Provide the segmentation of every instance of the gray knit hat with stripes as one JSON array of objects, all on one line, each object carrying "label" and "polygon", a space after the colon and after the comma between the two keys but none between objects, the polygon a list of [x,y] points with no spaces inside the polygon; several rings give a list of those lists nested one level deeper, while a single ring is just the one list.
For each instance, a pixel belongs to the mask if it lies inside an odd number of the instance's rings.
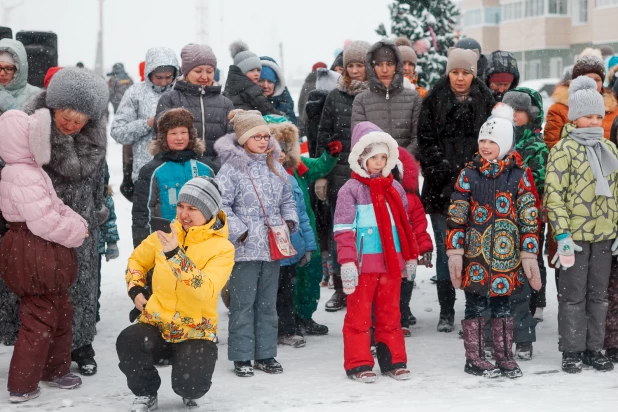
[{"label": "gray knit hat with stripes", "polygon": [[222,205],[222,198],[218,187],[213,178],[203,176],[199,176],[188,181],[181,189],[178,196],[178,202],[184,202],[192,205],[199,209],[208,222],[220,212]]}]

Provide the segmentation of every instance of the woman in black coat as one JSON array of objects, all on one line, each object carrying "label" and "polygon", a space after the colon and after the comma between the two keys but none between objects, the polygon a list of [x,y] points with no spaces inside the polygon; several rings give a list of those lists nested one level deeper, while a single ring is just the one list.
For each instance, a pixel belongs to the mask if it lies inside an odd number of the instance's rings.
[{"label": "woman in black coat", "polygon": [[421,164],[424,181],[421,197],[426,211],[430,216],[434,232],[437,252],[436,268],[438,297],[441,309],[437,330],[441,332],[451,332],[454,328],[454,313],[455,291],[450,280],[444,238],[448,208],[457,176],[466,163],[472,160],[478,146],[477,142],[480,128],[490,115],[495,102],[491,90],[476,77],[476,70],[478,51],[459,49],[452,49],[449,53],[446,75],[441,78],[423,101],[419,119],[418,136],[418,159]]}]

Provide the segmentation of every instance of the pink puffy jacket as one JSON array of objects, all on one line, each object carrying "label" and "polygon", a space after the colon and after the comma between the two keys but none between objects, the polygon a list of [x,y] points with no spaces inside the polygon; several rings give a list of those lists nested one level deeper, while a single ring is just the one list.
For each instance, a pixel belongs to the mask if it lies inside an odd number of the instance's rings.
[{"label": "pink puffy jacket", "polygon": [[79,247],[83,243],[87,227],[86,221],[58,198],[50,178],[41,166],[49,162],[51,155],[51,144],[50,139],[51,117],[48,109],[39,109],[31,116],[17,110],[9,110],[0,117],[0,156],[6,164],[1,173],[0,186],[0,209],[5,220],[9,222],[25,222],[28,228],[33,234],[51,242],[70,248]]}]

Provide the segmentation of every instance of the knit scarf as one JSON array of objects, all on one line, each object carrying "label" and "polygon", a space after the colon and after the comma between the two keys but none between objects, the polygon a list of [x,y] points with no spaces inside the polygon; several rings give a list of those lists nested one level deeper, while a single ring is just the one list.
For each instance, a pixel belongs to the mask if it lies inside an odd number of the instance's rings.
[{"label": "knit scarf", "polygon": [[604,136],[604,129],[600,127],[592,128],[576,128],[570,132],[570,137],[578,143],[585,146],[592,173],[596,181],[595,195],[600,196],[613,197],[607,177],[618,170],[618,160],[603,142]]},{"label": "knit scarf", "polygon": [[345,76],[340,76],[337,81],[337,89],[352,96],[355,96],[359,94],[368,89],[369,85],[368,81],[351,80],[349,86],[345,81]]},{"label": "knit scarf", "polygon": [[391,218],[391,213],[398,233],[401,250],[402,255],[405,261],[418,258],[418,249],[410,223],[399,192],[393,186],[393,178],[392,174],[386,177],[365,178],[352,171],[352,178],[366,185],[370,188],[370,192],[376,218],[379,234],[382,241],[383,256],[385,261],[387,272],[393,276],[400,276],[401,272],[392,229]]}]

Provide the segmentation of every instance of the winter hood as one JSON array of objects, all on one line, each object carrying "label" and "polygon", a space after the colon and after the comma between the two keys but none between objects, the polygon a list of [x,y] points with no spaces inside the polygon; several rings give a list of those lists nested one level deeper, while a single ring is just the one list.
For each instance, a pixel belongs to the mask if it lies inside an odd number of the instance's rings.
[{"label": "winter hood", "polygon": [[274,59],[266,56],[260,57],[262,66],[268,67],[274,71],[276,75],[277,79],[274,90],[274,93],[272,97],[276,97],[281,95],[285,91],[286,85],[285,78],[283,72]]},{"label": "winter hood", "polygon": [[505,73],[512,74],[514,77],[509,90],[511,90],[517,87],[520,79],[520,75],[517,64],[517,61],[511,52],[498,50],[491,53],[488,57],[488,64],[482,80],[489,86],[489,80],[491,76],[497,73]]},{"label": "winter hood", "polygon": [[286,164],[287,168],[296,169],[301,161],[299,134],[299,130],[295,125],[288,121],[280,123],[270,123],[269,126],[271,136],[275,138],[280,143],[284,144],[286,148],[285,152],[286,154]]},{"label": "winter hood", "polygon": [[419,177],[420,173],[419,166],[413,155],[408,152],[404,147],[398,147],[399,155],[399,159],[397,163],[397,167],[401,178],[401,184],[406,192],[417,193],[419,189]]},{"label": "winter hood", "polygon": [[511,90],[511,91],[523,93],[527,94],[530,97],[532,105],[538,109],[538,113],[534,119],[531,119],[531,124],[532,128],[537,129],[542,129],[544,118],[543,102],[540,94],[535,90],[523,87],[519,87]]},{"label": "winter hood", "polygon": [[0,40],[0,51],[11,53],[15,62],[16,70],[14,77],[4,88],[12,95],[15,96],[18,91],[26,87],[28,76],[28,64],[26,50],[22,43],[16,40],[6,38]]},{"label": "winter hood", "polygon": [[351,142],[352,148],[348,158],[351,170],[362,177],[369,178],[370,176],[366,170],[361,167],[359,160],[361,156],[367,147],[373,144],[383,143],[387,145],[389,150],[388,159],[385,167],[382,172],[383,177],[387,177],[396,166],[399,156],[398,144],[390,135],[371,122],[364,121],[357,124],[354,128],[352,132]]},{"label": "winter hood", "polygon": [[[176,54],[172,49],[165,47],[155,47],[148,50],[146,54],[144,73],[145,82],[147,83],[157,90],[155,86],[150,79],[150,75],[157,67],[166,66],[171,66],[175,68],[175,77],[178,77],[180,72],[180,68]],[[159,91],[162,93],[167,90],[172,90],[174,86],[174,81],[164,89],[166,90]]]},{"label": "winter hood", "polygon": [[0,156],[5,162],[8,165],[19,163],[35,163],[42,166],[50,162],[51,154],[51,143],[49,138],[51,129],[51,118],[50,111],[46,109],[40,109],[30,116],[19,110],[10,110],[4,113],[0,118],[0,130],[2,130],[2,134],[0,134]]},{"label": "winter hood", "polygon": [[403,88],[403,61],[398,47],[391,41],[385,40],[381,40],[374,44],[368,51],[365,61],[365,65],[367,69],[367,76],[370,89],[375,92],[378,91],[386,93],[386,89],[377,76],[373,67],[373,55],[375,51],[383,47],[388,47],[394,52],[397,61],[395,74],[388,91],[399,90]]},{"label": "winter hood", "polygon": [[273,162],[277,162],[279,158],[281,149],[276,139],[272,135],[269,141],[268,150],[272,150],[271,152],[258,155],[251,155],[241,146],[238,143],[237,137],[235,133],[231,133],[221,137],[215,142],[214,147],[215,150],[218,154],[218,159],[221,165],[229,163],[235,168],[241,170],[246,170],[250,162],[257,160],[266,160],[268,156],[273,158]]}]

